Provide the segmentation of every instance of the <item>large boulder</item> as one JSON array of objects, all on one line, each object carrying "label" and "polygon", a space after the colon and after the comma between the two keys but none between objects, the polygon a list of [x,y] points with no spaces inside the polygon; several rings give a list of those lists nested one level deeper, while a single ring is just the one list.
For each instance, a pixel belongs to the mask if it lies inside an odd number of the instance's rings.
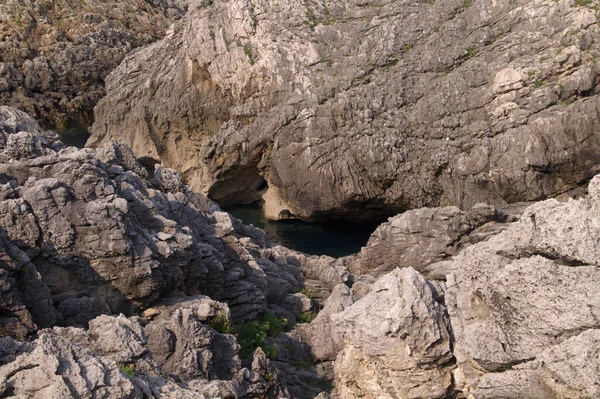
[{"label": "large boulder", "polygon": [[107,79],[107,95],[98,105],[89,145],[96,146],[113,139],[129,145],[138,157],[152,158],[180,171],[192,187],[223,203],[249,203],[263,198],[268,217],[318,220],[327,217],[369,218],[425,206],[454,205],[466,210],[480,201],[499,207],[510,202],[540,200],[580,185],[600,170],[600,104],[597,89],[600,72],[600,31],[592,3],[563,0],[549,2],[476,0],[405,0],[393,2],[283,0],[278,2],[233,0],[215,1],[195,0],[184,19],[176,24],[163,40],[130,55]]},{"label": "large boulder", "polygon": [[451,364],[453,360],[449,322],[444,306],[436,302],[431,288],[426,280],[412,268],[395,270],[379,279],[373,286],[372,292],[341,312],[330,316],[335,334],[342,336],[343,348],[338,354],[334,364],[335,376],[335,388],[339,398],[354,398],[364,396],[382,398],[441,398],[451,391]]},{"label": "large boulder", "polygon": [[519,221],[500,234],[487,241],[466,249],[454,259],[448,282],[447,301],[455,338],[454,351],[459,367],[456,374],[457,386],[464,392],[470,392],[477,398],[529,397],[534,398],[561,397],[590,398],[600,394],[598,343],[600,323],[600,302],[597,290],[600,279],[600,247],[597,240],[600,235],[600,177],[596,177],[589,183],[589,197],[564,203],[552,200],[537,203],[528,208]]}]

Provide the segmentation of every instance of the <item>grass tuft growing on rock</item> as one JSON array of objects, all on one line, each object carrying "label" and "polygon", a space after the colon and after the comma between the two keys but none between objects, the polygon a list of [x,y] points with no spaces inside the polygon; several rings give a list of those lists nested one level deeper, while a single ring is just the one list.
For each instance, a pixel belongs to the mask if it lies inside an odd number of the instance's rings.
[{"label": "grass tuft growing on rock", "polygon": [[269,358],[273,358],[277,356],[278,351],[276,347],[266,345],[265,340],[269,337],[274,337],[283,332],[287,325],[287,320],[284,318],[278,318],[269,312],[257,319],[243,323],[235,327],[235,334],[239,343],[241,348],[240,353],[243,358],[250,358],[256,349],[261,346]]},{"label": "grass tuft growing on rock", "polygon": [[120,371],[125,374],[132,376],[136,375],[135,374],[135,366],[132,364],[126,364],[119,362],[117,364]]}]

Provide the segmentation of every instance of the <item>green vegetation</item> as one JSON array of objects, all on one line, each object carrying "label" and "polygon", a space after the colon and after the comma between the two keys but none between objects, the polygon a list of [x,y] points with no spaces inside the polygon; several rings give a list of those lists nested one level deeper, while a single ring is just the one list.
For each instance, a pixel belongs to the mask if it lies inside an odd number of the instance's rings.
[{"label": "green vegetation", "polygon": [[244,47],[243,49],[244,53],[249,59],[250,66],[255,64],[255,61],[253,57],[252,49],[249,43],[247,43]]},{"label": "green vegetation", "polygon": [[463,6],[466,8],[470,7],[472,4],[473,0],[464,0]]},{"label": "green vegetation", "polygon": [[314,366],[313,362],[309,360],[302,360],[293,364],[294,367],[299,370],[308,370]]},{"label": "green vegetation", "polygon": [[307,8],[305,12],[307,19],[305,22],[309,27],[312,30],[314,30],[315,26],[319,24],[319,20],[311,8]]},{"label": "green vegetation", "polygon": [[222,315],[218,315],[206,321],[206,324],[218,332],[224,334],[234,334],[234,328],[229,319]]},{"label": "green vegetation", "polygon": [[215,0],[204,0],[195,8],[199,9],[206,8],[212,5],[214,1]]},{"label": "green vegetation", "polygon": [[298,323],[309,323],[313,321],[316,317],[317,316],[317,312],[315,312],[307,311],[298,316]]},{"label": "green vegetation", "polygon": [[277,356],[277,348],[272,346],[265,345],[265,340],[269,337],[275,337],[285,329],[288,324],[286,318],[278,318],[274,315],[270,313],[266,313],[261,317],[255,320],[246,322],[234,327],[238,342],[241,348],[241,354],[242,358],[250,358],[258,346],[263,348],[268,357],[273,358]]},{"label": "green vegetation", "polygon": [[469,50],[468,50],[465,57],[468,59],[472,58],[473,57],[477,54],[477,51],[475,49],[471,49]]},{"label": "green vegetation", "polygon": [[135,374],[135,366],[132,364],[126,364],[119,362],[117,364],[119,369],[121,372],[131,376],[134,376]]},{"label": "green vegetation", "polygon": [[593,3],[593,0],[575,0],[574,5],[574,6],[581,7],[586,6]]}]

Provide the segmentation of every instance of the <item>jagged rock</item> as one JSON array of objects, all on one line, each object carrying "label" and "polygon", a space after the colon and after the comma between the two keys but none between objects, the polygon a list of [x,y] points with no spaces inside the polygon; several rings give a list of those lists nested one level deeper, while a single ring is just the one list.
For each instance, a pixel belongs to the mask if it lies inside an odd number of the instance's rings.
[{"label": "jagged rock", "polygon": [[68,298],[60,302],[56,310],[61,314],[63,322],[68,325],[83,327],[87,327],[90,320],[94,319],[101,315],[106,315],[111,313],[110,308],[102,298],[96,297],[84,297],[80,298]]},{"label": "jagged rock", "polygon": [[349,288],[345,284],[341,284],[335,287],[330,297],[325,301],[323,309],[319,312],[315,319],[309,324],[300,325],[297,330],[304,342],[308,343],[316,360],[321,361],[331,361],[335,359],[339,351],[343,350],[343,334],[338,330],[332,328],[331,316],[344,311],[348,307],[354,303],[354,298]]},{"label": "jagged rock", "polygon": [[152,177],[151,183],[159,190],[167,192],[174,192],[184,191],[188,190],[183,181],[181,174],[175,170],[158,165],[156,165],[153,178]]},{"label": "jagged rock", "polygon": [[425,279],[411,267],[395,270],[379,279],[373,286],[372,292],[339,313],[331,315],[332,330],[343,338],[343,350],[339,352],[334,363],[336,398],[353,398],[367,395],[379,398],[444,398],[451,385],[451,366],[452,354],[448,319],[445,308],[435,301],[431,288]]},{"label": "jagged rock", "polygon": [[30,116],[26,113],[7,106],[0,106],[0,132],[4,135],[0,136],[1,141],[0,144],[5,145],[6,135],[20,132],[41,133],[43,132],[37,122]]},{"label": "jagged rock", "polygon": [[598,377],[597,330],[600,326],[600,304],[596,292],[600,277],[600,254],[596,240],[600,232],[600,222],[597,216],[600,209],[600,177],[596,177],[589,183],[589,197],[562,203],[552,199],[529,206],[518,222],[512,225],[505,231],[489,240],[466,249],[454,259],[446,297],[455,336],[455,354],[458,361],[461,389],[478,397],[492,398],[509,397],[564,397],[585,398],[597,396],[600,388]]},{"label": "jagged rock", "polygon": [[176,23],[163,40],[130,55],[107,79],[107,95],[98,105],[89,145],[97,146],[115,138],[130,146],[138,157],[148,157],[181,171],[192,188],[227,202],[247,203],[263,197],[268,217],[315,219],[330,217],[368,218],[426,206],[454,205],[466,210],[480,201],[500,207],[507,203],[537,200],[560,194],[580,185],[600,170],[599,114],[600,32],[593,4],[562,0],[550,2],[476,0],[466,2],[453,0],[384,2],[344,1],[315,2],[226,0],[215,2],[196,0],[183,20]]},{"label": "jagged rock", "polygon": [[95,156],[98,160],[111,165],[118,165],[122,166],[124,170],[133,172],[142,178],[147,178],[148,174],[146,170],[138,161],[130,148],[115,141],[111,141],[96,151]]},{"label": "jagged rock", "polygon": [[[293,316],[304,309],[301,299],[293,298],[294,292],[309,284],[320,287],[317,297],[326,298],[335,285],[348,279],[348,270],[334,258],[308,256],[268,243],[264,232],[252,227],[246,227],[226,213],[216,210],[206,198],[190,191],[182,183],[179,175],[160,166],[152,181],[164,191],[148,187],[138,174],[140,166],[125,147],[112,143],[99,150],[100,161],[92,149],[63,148],[56,152],[49,143],[40,141],[44,148],[40,155],[32,159],[15,159],[0,163],[0,224],[8,236],[30,260],[33,269],[40,273],[43,284],[49,288],[54,305],[63,316],[63,323],[82,326],[99,314],[122,313],[129,315],[142,311],[160,297],[203,294],[228,304],[235,321],[251,320],[274,304]],[[38,299],[48,288],[43,288],[32,297]],[[47,301],[32,301],[39,309]],[[40,326],[52,325],[54,321],[44,320]],[[34,328],[30,322],[24,332]]]},{"label": "jagged rock", "polygon": [[74,125],[87,126],[91,123],[93,107],[104,94],[104,80],[107,74],[120,63],[126,54],[135,48],[160,39],[170,24],[184,14],[187,8],[187,0],[155,0],[137,3],[133,2],[87,0],[79,2],[60,0],[45,2],[34,0],[7,0],[2,2],[0,13],[0,103],[22,109],[44,122],[47,127]]},{"label": "jagged rock", "polygon": [[151,322],[144,330],[148,338],[148,348],[159,365],[167,372],[180,378],[185,381],[198,378],[211,379],[230,379],[242,367],[238,354],[239,347],[233,336],[221,335],[216,333],[213,329],[202,323],[200,316],[191,307],[182,309],[176,309],[170,317]]},{"label": "jagged rock", "polygon": [[39,139],[45,140],[41,134],[41,129],[33,119],[25,113],[5,106],[0,106],[0,162],[6,162],[12,159],[31,158],[41,155],[43,149]]},{"label": "jagged rock", "polygon": [[21,355],[14,361],[0,368],[0,380],[4,385],[2,394],[6,394],[10,391],[13,396],[20,397],[46,397],[58,398],[81,397],[99,398],[108,397],[131,398],[141,397],[142,393],[131,380],[119,371],[114,362],[99,356],[87,349],[80,346],[71,344],[69,340],[50,333],[40,335],[39,339],[34,343],[35,347],[31,352]]},{"label": "jagged rock", "polygon": [[7,337],[0,338],[0,366],[4,365],[11,362],[15,360],[17,356],[30,351],[32,348],[28,344],[16,341],[9,336]]},{"label": "jagged rock", "polygon": [[498,233],[509,225],[503,222],[514,221],[501,211],[479,203],[469,212],[465,212],[455,207],[433,208],[424,208],[408,211],[392,218],[378,227],[357,256],[349,257],[348,268],[354,275],[369,274],[376,277],[385,274],[398,267],[412,267],[430,279],[445,279],[447,263],[443,261],[451,258],[465,247]]},{"label": "jagged rock", "polygon": [[94,319],[89,323],[88,335],[93,338],[93,344],[92,349],[118,362],[122,362],[126,363],[133,362],[145,353],[147,340],[141,325],[121,315],[117,317],[101,316]]},{"label": "jagged rock", "polygon": [[49,327],[58,321],[58,313],[52,306],[49,289],[43,282],[36,268],[30,261],[29,257],[10,241],[4,229],[0,228],[0,308],[3,312],[0,316],[0,333],[22,339],[40,327]]}]

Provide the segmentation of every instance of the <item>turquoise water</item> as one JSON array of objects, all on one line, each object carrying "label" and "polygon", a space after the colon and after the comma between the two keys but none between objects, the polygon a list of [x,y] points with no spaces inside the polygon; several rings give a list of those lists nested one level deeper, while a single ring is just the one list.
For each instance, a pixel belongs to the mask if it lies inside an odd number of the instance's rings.
[{"label": "turquoise water", "polygon": [[54,130],[59,135],[62,142],[67,146],[73,146],[79,148],[84,148],[87,140],[90,136],[90,134],[86,128],[70,128],[63,130]]},{"label": "turquoise water", "polygon": [[308,223],[296,220],[273,221],[265,219],[261,205],[248,205],[222,206],[223,210],[242,220],[246,224],[251,224],[266,231],[271,241],[302,252],[313,255],[328,255],[334,257],[340,257],[359,252],[362,246],[366,244],[370,236],[377,227],[378,223],[353,223],[345,221],[333,221],[325,223]]}]

